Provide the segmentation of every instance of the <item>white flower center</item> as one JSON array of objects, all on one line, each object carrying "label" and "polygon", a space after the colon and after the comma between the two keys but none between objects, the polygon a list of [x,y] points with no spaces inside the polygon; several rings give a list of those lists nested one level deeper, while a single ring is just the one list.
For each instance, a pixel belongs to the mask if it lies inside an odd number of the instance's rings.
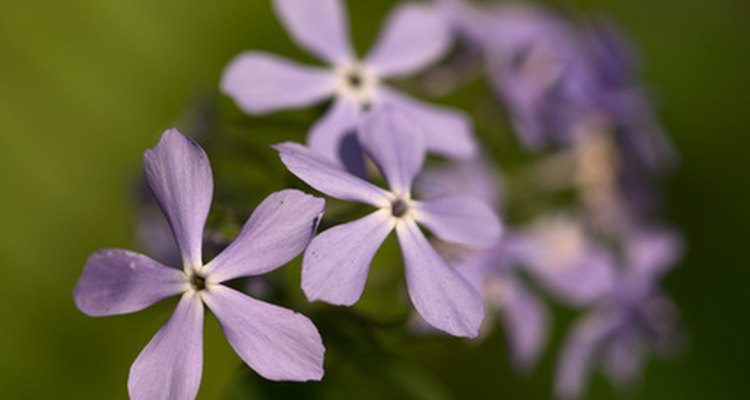
[{"label": "white flower center", "polygon": [[369,106],[373,99],[377,87],[379,83],[379,78],[370,70],[362,64],[356,63],[340,66],[335,69],[335,73],[338,79],[338,82],[336,91],[338,96],[350,98],[360,103],[364,106]]}]

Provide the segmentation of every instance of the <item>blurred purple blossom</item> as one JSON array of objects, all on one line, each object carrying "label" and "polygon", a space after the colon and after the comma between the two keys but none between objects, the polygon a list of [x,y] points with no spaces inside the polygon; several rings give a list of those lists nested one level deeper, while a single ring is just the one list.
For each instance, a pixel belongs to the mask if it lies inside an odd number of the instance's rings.
[{"label": "blurred purple blossom", "polygon": [[259,275],[277,268],[297,256],[312,238],[324,208],[324,200],[293,190],[285,190],[271,194],[256,209],[234,242],[205,266],[202,259],[202,236],[213,193],[213,179],[208,158],[199,145],[175,130],[167,130],[155,148],[145,151],[144,166],[148,184],[169,221],[182,259],[182,269],[168,267],[144,255],[120,249],[99,250],[88,259],[74,293],[78,309],[91,316],[103,316],[129,313],[141,310],[168,297],[182,295],[173,315],[142,351],[131,367],[128,385],[130,397],[134,399],[193,399],[198,393],[202,372],[202,335],[205,303],[216,316],[230,344],[244,362],[266,379],[303,381],[321,379],[324,348],[318,331],[309,319],[293,311],[255,300],[221,283],[235,278]]},{"label": "blurred purple blossom", "polygon": [[414,178],[422,168],[425,152],[423,128],[388,107],[378,107],[369,112],[361,120],[357,130],[359,140],[365,152],[379,168],[390,189],[386,191],[350,174],[313,150],[294,143],[284,143],[276,146],[285,165],[291,172],[316,189],[335,198],[377,206],[377,211],[355,221],[330,228],[314,238],[306,251],[303,261],[302,282],[303,289],[310,300],[320,300],[339,305],[352,305],[358,301],[364,288],[372,258],[387,236],[395,229],[404,259],[406,280],[410,297],[417,311],[432,326],[456,336],[476,337],[484,316],[482,302],[475,290],[437,254],[416,223],[422,224],[443,240],[472,247],[488,247],[497,242],[501,232],[500,222],[490,208],[477,198],[467,195],[450,195],[423,201],[412,200],[411,189]]},{"label": "blurred purple blossom", "polygon": [[613,383],[619,386],[631,383],[638,378],[641,367],[650,351],[662,352],[675,342],[678,332],[677,310],[672,301],[659,289],[659,282],[664,274],[677,262],[682,253],[682,242],[676,234],[667,230],[642,230],[633,233],[624,243],[623,268],[616,287],[608,297],[580,320],[569,334],[558,363],[556,391],[561,398],[578,398],[584,395],[592,370],[600,365]]},{"label": "blurred purple blossom", "polygon": [[341,163],[354,172],[362,169],[361,160],[355,159],[356,149],[350,142],[356,138],[353,132],[362,111],[374,105],[389,104],[408,114],[426,133],[425,139],[427,148],[434,153],[456,158],[472,157],[476,149],[469,118],[459,111],[419,102],[383,84],[383,79],[407,77],[424,69],[447,51],[451,43],[449,32],[438,10],[429,5],[412,3],[400,4],[388,17],[380,37],[370,52],[363,58],[357,57],[350,42],[343,0],[274,0],[276,14],[297,43],[329,65],[325,68],[303,66],[270,54],[251,51],[240,54],[227,66],[220,87],[248,114],[262,114],[285,108],[303,108],[333,97],[333,103],[327,112],[309,131],[307,142],[311,148],[331,160]]}]

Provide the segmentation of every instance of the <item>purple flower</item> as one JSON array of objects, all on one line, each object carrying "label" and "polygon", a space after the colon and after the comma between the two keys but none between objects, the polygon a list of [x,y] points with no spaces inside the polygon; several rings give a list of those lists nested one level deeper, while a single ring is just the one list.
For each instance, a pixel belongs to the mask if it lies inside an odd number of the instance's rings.
[{"label": "purple flower", "polygon": [[581,111],[588,108],[591,95],[588,78],[588,66],[583,59],[575,30],[554,14],[541,9],[529,7],[509,7],[497,9],[486,21],[488,34],[484,40],[485,56],[488,67],[488,73],[494,88],[500,97],[505,101],[520,140],[530,149],[537,150],[551,144],[569,144],[576,136],[581,116]]},{"label": "purple flower", "polygon": [[624,385],[636,379],[649,350],[661,350],[675,338],[677,313],[675,306],[658,288],[658,282],[680,256],[682,246],[678,237],[670,231],[642,230],[631,235],[626,241],[624,247],[626,269],[623,270],[617,286],[603,303],[580,320],[571,332],[564,346],[558,365],[556,384],[556,393],[563,398],[577,398],[584,395],[592,369],[601,365],[609,378],[617,385]]},{"label": "purple flower", "polygon": [[359,298],[363,290],[372,258],[391,231],[395,230],[402,250],[409,295],[417,311],[432,326],[456,336],[476,337],[484,315],[481,298],[469,284],[437,254],[417,225],[422,224],[443,240],[475,247],[486,247],[496,243],[502,231],[495,213],[481,201],[468,195],[445,196],[422,202],[411,198],[411,184],[422,167],[425,156],[425,146],[420,126],[412,123],[407,117],[388,108],[377,108],[364,116],[357,130],[358,138],[366,154],[375,162],[391,189],[386,191],[350,174],[314,151],[296,143],[285,143],[276,146],[284,163],[291,172],[316,189],[335,198],[368,204],[379,208],[375,212],[355,221],[331,228],[315,237],[306,251],[303,261],[302,287],[309,300],[322,300],[339,305],[353,305]]},{"label": "purple flower", "polygon": [[344,8],[341,0],[274,0],[274,6],[280,19],[298,44],[328,64],[326,68],[306,67],[272,55],[260,52],[245,52],[236,57],[225,70],[221,84],[222,90],[236,101],[245,112],[252,114],[262,114],[280,109],[306,107],[329,98],[334,99],[329,111],[313,126],[308,136],[308,146],[330,159],[351,167],[349,142],[355,137],[352,132],[362,111],[374,105],[389,104],[406,113],[428,133],[425,137],[427,148],[435,153],[451,157],[466,158],[474,155],[475,145],[468,117],[457,111],[423,103],[404,95],[384,84],[385,79],[409,76],[423,69],[442,55],[450,45],[449,31],[438,10],[430,6],[411,3],[398,6],[388,18],[383,32],[372,50],[361,59],[355,55],[349,40]]},{"label": "purple flower", "polygon": [[214,313],[231,345],[243,361],[265,378],[273,380],[319,380],[323,374],[322,365],[324,350],[318,331],[309,319],[293,311],[255,300],[222,284],[234,278],[259,275],[277,268],[297,256],[306,246],[313,235],[323,211],[324,200],[293,190],[285,190],[272,194],[257,207],[234,242],[205,266],[202,257],[202,233],[211,203],[213,180],[208,158],[199,145],[175,130],[167,130],[155,148],[145,151],[144,163],[147,182],[168,220],[181,253],[182,269],[170,268],[144,255],[120,249],[99,250],[88,259],[74,293],[77,307],[89,316],[115,315],[138,311],[170,296],[180,295],[181,299],[172,316],[142,351],[131,367],[128,385],[130,397],[134,399],[191,399],[197,395],[202,373],[202,335],[205,304]]}]

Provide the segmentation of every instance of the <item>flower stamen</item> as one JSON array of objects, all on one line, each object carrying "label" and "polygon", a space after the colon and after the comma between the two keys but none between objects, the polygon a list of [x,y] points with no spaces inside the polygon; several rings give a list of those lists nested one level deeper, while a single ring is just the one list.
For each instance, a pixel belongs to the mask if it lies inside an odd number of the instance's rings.
[{"label": "flower stamen", "polygon": [[400,198],[396,198],[398,199],[393,200],[391,204],[391,213],[393,217],[397,218],[401,218],[408,213],[409,209],[408,203],[404,200]]}]

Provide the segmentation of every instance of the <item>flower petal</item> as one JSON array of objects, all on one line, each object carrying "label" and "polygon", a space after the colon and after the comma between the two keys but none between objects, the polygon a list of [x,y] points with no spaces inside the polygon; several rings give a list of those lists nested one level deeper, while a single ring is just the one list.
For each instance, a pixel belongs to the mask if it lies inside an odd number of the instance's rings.
[{"label": "flower petal", "polygon": [[137,253],[118,249],[107,249],[98,251],[89,257],[74,292],[75,303],[81,311],[90,316],[101,316],[123,314],[141,310],[159,301],[182,292],[187,288],[187,283],[182,272],[176,269],[167,267],[148,257]]},{"label": "flower petal", "polygon": [[533,294],[521,285],[516,278],[508,277],[510,290],[502,310],[502,316],[509,340],[509,345],[513,358],[514,365],[521,370],[529,370],[534,366],[540,355],[546,342],[549,323],[549,317],[546,309],[540,300]]},{"label": "flower petal", "polygon": [[496,214],[482,201],[473,196],[465,195],[449,195],[442,197],[436,198],[421,202],[415,202],[415,213],[417,221],[425,226],[437,236],[446,241],[478,248],[486,248],[495,244],[499,241],[502,231],[501,224]]},{"label": "flower petal", "polygon": [[191,291],[184,294],[172,316],[141,352],[131,367],[128,383],[128,390],[131,400],[169,400],[178,399],[193,400],[197,395],[201,380],[203,360],[203,327],[204,311],[200,297]]},{"label": "flower petal", "polygon": [[357,302],[363,291],[372,259],[379,248],[394,226],[387,210],[379,210],[367,216],[352,222],[333,227],[323,232],[314,238],[305,252],[302,270],[302,287],[309,301],[322,300],[332,304],[349,306]]},{"label": "flower petal", "polygon": [[355,127],[360,111],[360,104],[345,98],[338,98],[326,114],[319,120],[315,124],[309,132],[307,141],[310,148],[331,160],[341,164],[349,171],[358,176],[365,176],[365,170],[364,159],[355,134]]},{"label": "flower petal", "polygon": [[293,311],[256,300],[222,285],[215,285],[204,297],[205,303],[216,316],[229,343],[242,360],[265,379],[299,381],[320,380],[323,375],[323,359],[325,350],[320,336],[316,328],[308,318]]},{"label": "flower petal", "polygon": [[344,200],[354,201],[374,205],[379,207],[389,205],[388,193],[372,184],[343,170],[340,166],[314,151],[297,143],[286,142],[272,146],[279,152],[282,161],[290,172],[317,190],[332,197]]},{"label": "flower petal", "polygon": [[468,282],[467,282],[437,254],[414,222],[407,219],[395,227],[405,262],[405,273],[410,297],[417,311],[429,324],[452,335],[472,338],[477,336],[484,317],[484,307],[481,298]]},{"label": "flower petal", "polygon": [[630,274],[639,279],[646,285],[651,285],[673,267],[682,255],[684,243],[681,237],[674,230],[660,229],[641,230],[634,233],[627,239],[626,247],[629,257],[631,268]]},{"label": "flower petal", "polygon": [[415,183],[418,194],[423,198],[431,198],[440,197],[451,194],[470,194],[476,196],[494,209],[498,210],[502,209],[502,176],[485,157],[480,156],[469,160],[426,168],[420,174]]},{"label": "flower petal", "polygon": [[[565,264],[551,265],[535,260],[535,255],[542,251],[539,246],[523,248],[521,243],[518,248],[509,250],[516,253],[526,270],[532,274],[552,295],[575,306],[581,306],[588,305],[608,294],[613,290],[616,278],[616,267],[615,262],[609,254],[593,246],[588,246],[579,256]],[[532,254],[523,254],[524,250]]]},{"label": "flower petal", "polygon": [[213,182],[212,173],[208,158],[203,149],[198,144],[175,129],[170,129],[163,134],[159,143],[156,147],[146,151],[144,155],[144,166],[147,182],[170,224],[181,252],[184,268],[196,268],[202,265],[202,236],[205,223],[211,205],[213,190]]},{"label": "flower petal", "polygon": [[325,201],[297,190],[288,189],[271,194],[256,208],[235,240],[204,268],[205,273],[210,275],[213,280],[220,282],[240,277],[259,275],[277,268],[289,262],[307,247],[315,232],[324,211]]},{"label": "flower petal", "polygon": [[295,41],[304,48],[332,64],[344,63],[353,59],[353,52],[349,38],[348,23],[346,17],[344,5],[340,0],[275,0],[273,4],[279,18]]},{"label": "flower petal", "polygon": [[454,159],[467,159],[472,157],[476,154],[477,146],[472,130],[470,118],[460,111],[421,102],[389,88],[381,87],[379,93],[379,101],[383,104],[388,104],[401,111],[410,119],[422,126],[426,134],[426,142],[428,151]]},{"label": "flower petal", "polygon": [[603,356],[604,371],[614,385],[620,388],[637,381],[641,372],[645,359],[647,348],[641,333],[634,329],[622,329],[612,340],[608,345]]},{"label": "flower petal", "polygon": [[372,68],[382,76],[404,76],[417,72],[436,60],[447,51],[451,40],[449,27],[436,7],[427,5],[403,4],[394,9],[389,16],[380,37],[372,50],[365,60],[365,64]]},{"label": "flower petal", "polygon": [[246,52],[240,54],[233,59],[224,71],[220,85],[222,92],[234,99],[240,108],[248,114],[263,114],[280,109],[293,108],[303,108],[321,101],[331,96],[335,89],[335,75],[329,71],[319,68],[307,67],[270,54],[259,52]]},{"label": "flower petal", "polygon": [[555,391],[558,397],[565,399],[571,399],[580,398],[584,393],[588,384],[589,376],[593,367],[604,340],[613,327],[612,320],[601,314],[591,314],[576,324],[566,340],[560,357],[557,364]]},{"label": "flower petal", "polygon": [[373,160],[377,165],[387,181],[393,192],[409,194],[414,177],[419,173],[424,163],[425,155],[424,133],[421,127],[411,122],[402,114],[389,107],[377,107],[372,111],[366,114],[361,119],[358,128],[358,139],[363,149]]}]

